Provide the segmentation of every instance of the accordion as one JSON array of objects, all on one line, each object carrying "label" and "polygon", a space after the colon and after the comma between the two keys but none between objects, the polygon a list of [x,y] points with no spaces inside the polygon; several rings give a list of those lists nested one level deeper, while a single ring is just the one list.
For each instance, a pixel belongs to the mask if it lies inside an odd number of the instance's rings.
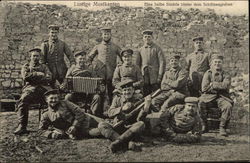
[{"label": "accordion", "polygon": [[101,86],[104,85],[104,80],[101,78],[82,77],[81,77],[70,77],[66,78],[66,89],[69,91],[80,93],[93,94],[97,93],[101,91],[102,91]]}]

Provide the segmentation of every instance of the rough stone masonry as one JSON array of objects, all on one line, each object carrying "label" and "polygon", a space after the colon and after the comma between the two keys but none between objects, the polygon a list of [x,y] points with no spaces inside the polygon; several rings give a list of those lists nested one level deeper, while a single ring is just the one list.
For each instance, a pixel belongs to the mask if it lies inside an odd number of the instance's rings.
[{"label": "rough stone masonry", "polygon": [[101,34],[98,29],[105,24],[113,25],[113,41],[122,47],[132,47],[135,51],[142,45],[142,38],[141,31],[147,28],[155,30],[154,38],[159,45],[163,48],[167,61],[170,53],[175,50],[180,51],[184,57],[188,54],[193,51],[193,46],[192,37],[198,35],[204,36],[206,49],[209,52],[216,50],[222,52],[225,56],[225,68],[231,72],[233,76],[237,76],[243,72],[248,73],[249,60],[248,47],[249,42],[248,19],[247,15],[238,16],[226,15],[218,15],[213,10],[203,11],[196,9],[183,10],[179,9],[170,11],[157,8],[127,7],[112,6],[108,9],[99,11],[91,11],[79,9],[74,9],[63,6],[38,4],[1,2],[0,10],[0,53],[1,57],[0,62],[0,92],[1,98],[7,98],[11,94],[20,92],[22,85],[22,80],[20,74],[21,65],[29,60],[28,54],[28,50],[33,47],[38,46],[48,37],[47,25],[55,23],[61,25],[60,38],[66,41],[70,46],[73,52],[77,50],[86,50],[87,52],[96,44],[100,41]]}]

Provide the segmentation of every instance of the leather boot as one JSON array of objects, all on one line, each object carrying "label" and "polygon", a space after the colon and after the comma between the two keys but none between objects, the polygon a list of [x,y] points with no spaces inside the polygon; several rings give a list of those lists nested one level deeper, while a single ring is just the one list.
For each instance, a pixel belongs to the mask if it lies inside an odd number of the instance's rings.
[{"label": "leather boot", "polygon": [[226,120],[222,119],[221,119],[220,123],[219,134],[222,136],[228,136],[228,133],[226,131]]},{"label": "leather boot", "polygon": [[102,123],[99,123],[98,128],[101,134],[102,135],[106,138],[111,139],[109,140],[113,141],[117,140],[120,135],[114,130],[110,124],[104,122],[100,122]]},{"label": "leather boot", "polygon": [[124,133],[115,141],[111,143],[110,148],[110,149],[112,153],[115,153],[123,148],[121,147],[125,147],[122,145],[126,143],[126,144],[132,139],[134,134],[133,133],[132,131],[128,129],[125,133]]},{"label": "leather boot", "polygon": [[28,133],[27,129],[25,129],[27,128],[22,125],[20,123],[14,132],[14,134],[18,135],[22,135],[23,134]]}]

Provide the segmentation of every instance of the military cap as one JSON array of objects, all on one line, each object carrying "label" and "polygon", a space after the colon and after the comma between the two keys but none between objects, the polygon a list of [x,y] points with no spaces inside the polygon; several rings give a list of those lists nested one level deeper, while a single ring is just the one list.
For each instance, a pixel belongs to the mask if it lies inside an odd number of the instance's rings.
[{"label": "military cap", "polygon": [[102,26],[101,31],[105,32],[103,31],[107,32],[111,32],[111,27],[107,26],[103,27]]},{"label": "military cap", "polygon": [[130,79],[126,79],[128,80],[124,80],[119,83],[118,86],[123,89],[124,88],[133,87],[133,85],[134,81]]},{"label": "military cap", "polygon": [[29,52],[34,52],[32,51],[41,52],[41,49],[37,47],[30,49]]},{"label": "military cap", "polygon": [[133,54],[133,50],[131,49],[123,49],[120,54],[121,54],[122,57],[124,53],[127,52],[127,54],[132,55]]},{"label": "military cap", "polygon": [[59,30],[59,26],[57,25],[49,25],[49,27],[48,28],[52,30]]},{"label": "military cap", "polygon": [[141,33],[144,35],[153,35],[153,31],[151,30],[145,30]]},{"label": "military cap", "polygon": [[216,52],[214,52],[211,57],[212,60],[217,59],[221,59],[222,61],[224,57],[222,57],[224,56]]},{"label": "military cap", "polygon": [[47,96],[53,94],[59,94],[60,93],[58,89],[51,89],[47,91],[44,93],[44,96]]},{"label": "military cap", "polygon": [[194,41],[203,41],[203,37],[199,36],[198,37],[194,37],[193,40]]},{"label": "military cap", "polygon": [[198,103],[199,101],[200,100],[196,97],[187,97],[184,99],[185,103]]},{"label": "military cap", "polygon": [[78,51],[74,53],[74,57],[76,58],[77,56],[82,55],[82,56],[86,55],[86,52],[84,51]]},{"label": "military cap", "polygon": [[170,56],[169,60],[170,59],[174,59],[172,58],[180,59],[181,57],[179,53],[177,52],[173,52]]}]

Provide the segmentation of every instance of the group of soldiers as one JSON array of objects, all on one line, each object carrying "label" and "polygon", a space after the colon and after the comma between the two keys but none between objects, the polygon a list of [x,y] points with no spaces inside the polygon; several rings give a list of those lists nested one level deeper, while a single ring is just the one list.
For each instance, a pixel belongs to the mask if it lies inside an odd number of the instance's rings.
[{"label": "group of soldiers", "polygon": [[[208,110],[212,107],[218,107],[221,113],[219,133],[223,136],[228,136],[226,129],[231,118],[233,103],[229,96],[230,77],[227,73],[223,71],[223,56],[218,53],[209,54],[204,51],[203,46],[203,37],[196,37],[193,39],[195,51],[186,57],[187,67],[180,67],[180,61],[182,56],[177,52],[172,53],[169,57],[169,65],[166,66],[165,58],[162,50],[153,40],[153,31],[147,30],[142,32],[144,45],[138,50],[139,54],[135,56],[136,60],[136,64],[133,63],[133,50],[128,48],[122,49],[111,41],[111,28],[105,27],[101,29],[102,35],[102,39],[101,43],[95,46],[88,54],[84,51],[78,51],[73,55],[67,44],[58,38],[59,27],[55,25],[49,25],[49,39],[43,42],[40,48],[35,48],[30,50],[30,61],[23,65],[21,72],[25,85],[24,85],[21,96],[16,106],[18,118],[18,126],[14,133],[20,135],[27,133],[27,129],[29,108],[32,103],[40,103],[47,106],[46,111],[42,114],[38,131],[42,135],[48,138],[68,138],[75,139],[81,137],[104,137],[112,141],[110,148],[113,153],[125,148],[132,148],[134,140],[140,139],[141,136],[149,127],[146,121],[148,115],[158,113],[157,131],[150,131],[154,134],[161,135],[169,140],[178,141],[185,141],[183,135],[190,135],[186,141],[194,142],[199,141],[202,134],[208,132],[207,116]],[[61,90],[65,90],[65,78],[70,77],[96,77],[104,79],[104,85],[100,91],[95,94],[91,94],[71,92],[62,97]],[[86,100],[91,104],[88,113],[77,105],[77,102]],[[105,117],[104,113],[104,103],[106,95],[110,106]],[[69,60],[72,67],[67,68],[64,58],[65,54]],[[139,101],[142,101],[140,108],[136,114],[131,114],[138,106]],[[55,85],[57,80],[60,84],[59,86]],[[104,119],[108,117],[109,121]],[[115,126],[120,123],[118,127]]]}]

